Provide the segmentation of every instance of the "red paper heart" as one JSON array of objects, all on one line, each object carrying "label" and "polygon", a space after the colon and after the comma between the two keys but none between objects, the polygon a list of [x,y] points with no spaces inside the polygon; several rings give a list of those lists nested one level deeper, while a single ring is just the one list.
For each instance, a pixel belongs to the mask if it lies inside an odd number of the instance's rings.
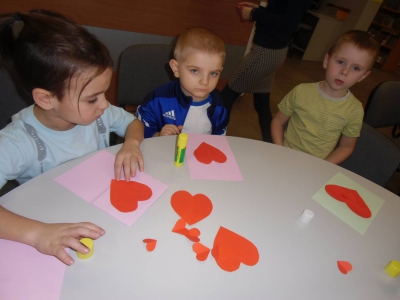
[{"label": "red paper heart", "polygon": [[146,249],[150,252],[151,252],[155,249],[157,241],[158,240],[152,239],[144,239],[143,242],[146,243]]},{"label": "red paper heart", "polygon": [[190,240],[194,242],[198,242],[200,241],[199,237],[201,233],[200,232],[197,228],[191,228],[185,236]]},{"label": "red paper heart", "polygon": [[193,196],[186,191],[177,191],[172,195],[171,200],[171,205],[175,212],[182,218],[190,225],[194,224],[200,221],[208,216],[211,212],[213,208],[212,203],[208,197],[202,194],[197,194]]},{"label": "red paper heart", "polygon": [[198,161],[205,164],[209,164],[213,161],[217,162],[218,163],[224,163],[228,160],[227,159],[226,155],[220,150],[209,144],[204,142],[202,142],[199,146],[194,152],[194,155]]},{"label": "red paper heart", "polygon": [[186,223],[183,219],[179,219],[172,230],[172,232],[174,232],[185,236],[190,240],[194,242],[198,242],[201,240],[198,238],[201,233],[200,232],[197,228],[191,228],[190,230],[186,228]]},{"label": "red paper heart", "polygon": [[361,217],[366,218],[371,218],[372,214],[369,208],[365,202],[356,190],[349,189],[338,185],[329,184],[325,186],[326,192],[332,197],[337,200],[343,202],[356,214]]},{"label": "red paper heart", "polygon": [[184,219],[179,219],[176,223],[172,231],[173,232],[185,235],[186,233],[187,235],[188,229],[186,227],[186,223]]},{"label": "red paper heart", "polygon": [[217,263],[220,268],[226,271],[231,272],[237,270],[240,266],[241,263],[245,264],[249,266],[253,266],[258,263],[259,259],[259,253],[257,247],[251,242],[245,238],[221,226],[218,231],[216,236],[214,240],[213,248],[211,252]]},{"label": "red paper heart", "polygon": [[351,263],[350,263],[346,261],[337,261],[337,264],[340,271],[341,272],[344,274],[346,274],[352,270],[352,267]]},{"label": "red paper heart", "polygon": [[117,181],[113,179],[111,182],[110,191],[110,202],[115,208],[121,212],[131,212],[136,210],[138,206],[138,201],[145,201],[151,198],[152,194],[151,188],[144,184],[138,182],[132,181],[127,182],[123,180]]},{"label": "red paper heart", "polygon": [[194,243],[192,247],[193,251],[196,253],[196,258],[200,261],[204,261],[207,259],[210,252],[210,249],[202,244],[200,243]]}]

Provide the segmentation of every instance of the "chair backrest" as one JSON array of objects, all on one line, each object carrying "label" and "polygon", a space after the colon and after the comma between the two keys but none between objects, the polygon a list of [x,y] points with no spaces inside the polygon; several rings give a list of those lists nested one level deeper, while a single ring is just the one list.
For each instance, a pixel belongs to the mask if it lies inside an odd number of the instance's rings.
[{"label": "chair backrest", "polygon": [[400,81],[385,81],[376,86],[370,94],[365,110],[364,122],[375,128],[385,127],[399,125],[400,123]]},{"label": "chair backrest", "polygon": [[[29,105],[33,104],[33,100],[26,94],[21,86],[17,85],[8,72],[4,67],[4,66],[0,61],[0,130],[6,126],[7,124],[11,122],[11,118],[13,115]],[[19,185],[15,180],[7,182],[0,190],[0,197],[7,193]]]},{"label": "chair backrest", "polygon": [[117,101],[120,106],[130,105],[137,106],[141,103],[148,94],[156,88],[174,79],[173,73],[169,66],[169,62],[173,55],[174,47],[169,45],[147,44],[132,45],[123,51],[120,58],[118,74],[118,88]]},{"label": "chair backrest", "polygon": [[0,129],[4,128],[7,124],[11,122],[11,118],[13,115],[29,105],[33,104],[33,100],[23,91],[22,87],[18,86],[11,77],[8,72],[0,62]]},{"label": "chair backrest", "polygon": [[381,186],[385,186],[399,165],[400,161],[400,150],[391,140],[372,127],[365,123],[363,123],[360,136],[357,141],[355,149],[351,156],[346,160],[340,166],[368,179],[373,182]]}]

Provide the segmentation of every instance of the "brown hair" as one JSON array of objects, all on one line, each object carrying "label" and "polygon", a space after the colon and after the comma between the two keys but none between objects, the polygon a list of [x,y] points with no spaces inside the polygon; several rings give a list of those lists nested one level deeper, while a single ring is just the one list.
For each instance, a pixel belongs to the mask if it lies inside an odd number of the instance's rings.
[{"label": "brown hair", "polygon": [[331,47],[328,53],[329,57],[342,45],[346,43],[350,43],[354,45],[358,50],[365,51],[369,53],[371,57],[371,69],[379,53],[379,45],[377,41],[367,32],[359,30],[350,30],[339,37]]},{"label": "brown hair", "polygon": [[70,85],[72,78],[80,75],[91,68],[95,74],[85,82],[85,86],[94,78],[113,65],[112,59],[106,47],[93,35],[81,26],[59,14],[51,11],[33,10],[25,13],[21,13],[0,15],[0,55],[7,69],[19,78],[26,91],[31,95],[34,88],[42,88],[49,91],[62,101],[66,90]]},{"label": "brown hair", "polygon": [[187,55],[197,51],[220,55],[224,62],[226,54],[225,49],[225,43],[219,36],[212,32],[206,29],[202,28],[191,28],[186,30],[180,34],[176,45],[174,53],[174,57],[177,61],[181,61],[185,59]]}]

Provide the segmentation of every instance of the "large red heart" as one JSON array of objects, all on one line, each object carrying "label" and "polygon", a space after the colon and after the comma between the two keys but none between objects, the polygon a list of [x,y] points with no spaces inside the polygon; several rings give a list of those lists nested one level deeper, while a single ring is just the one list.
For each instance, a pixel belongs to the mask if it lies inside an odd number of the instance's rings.
[{"label": "large red heart", "polygon": [[259,259],[259,253],[257,247],[251,242],[245,238],[221,226],[218,231],[216,236],[214,240],[213,248],[211,252],[217,263],[220,268],[226,271],[231,272],[237,270],[240,266],[241,263],[245,264],[249,266],[253,266],[258,263]]},{"label": "large red heart", "polygon": [[202,194],[197,194],[193,196],[188,192],[182,190],[174,193],[171,198],[171,205],[175,212],[182,218],[190,225],[194,224],[207,217],[211,212],[213,208],[212,203],[208,197]]},{"label": "large red heart", "polygon": [[228,160],[227,159],[226,155],[220,150],[209,144],[204,142],[203,141],[195,151],[194,150],[194,155],[198,161],[205,164],[209,164],[213,161],[217,162],[218,163],[224,163]]},{"label": "large red heart", "polygon": [[138,201],[145,201],[151,198],[152,194],[151,188],[144,184],[138,182],[132,181],[127,182],[123,180],[117,181],[113,179],[111,182],[110,191],[110,199],[111,203],[115,208],[121,212],[131,212],[136,210],[138,206]]},{"label": "large red heart", "polygon": [[332,197],[337,200],[346,203],[349,208],[355,213],[359,216],[365,218],[371,218],[372,214],[369,208],[365,202],[356,190],[349,189],[338,185],[329,184],[325,186],[326,192]]}]

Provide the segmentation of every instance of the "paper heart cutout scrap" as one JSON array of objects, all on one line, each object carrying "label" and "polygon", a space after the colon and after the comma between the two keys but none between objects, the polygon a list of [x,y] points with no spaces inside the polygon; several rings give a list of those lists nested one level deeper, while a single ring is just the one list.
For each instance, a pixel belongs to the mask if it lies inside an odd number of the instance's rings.
[{"label": "paper heart cutout scrap", "polygon": [[224,163],[228,160],[226,156],[222,151],[215,147],[207,143],[203,142],[202,142],[196,150],[194,151],[194,155],[198,161],[204,164],[209,164],[214,161],[217,163]]},{"label": "paper heart cutout scrap", "polygon": [[200,243],[194,243],[192,247],[193,251],[197,254],[196,255],[197,260],[201,261],[205,261],[207,259],[210,252],[210,249],[202,244]]},{"label": "paper heart cutout scrap", "polygon": [[129,212],[135,211],[138,207],[138,201],[145,201],[151,198],[152,194],[152,191],[150,187],[144,184],[135,181],[131,181],[127,182],[123,180],[117,181],[113,179],[110,186],[110,201],[113,206],[119,211],[124,213]]},{"label": "paper heart cutout scrap", "polygon": [[249,266],[253,266],[257,264],[259,260],[259,253],[257,247],[250,241],[234,232],[227,229],[221,226],[218,231],[216,236],[214,240],[213,248],[211,252],[217,263],[220,268],[231,273],[239,268],[241,263]]},{"label": "paper heart cutout scrap", "polygon": [[346,261],[337,261],[337,264],[340,271],[341,272],[344,274],[346,274],[352,270],[352,264]]},{"label": "paper heart cutout scrap", "polygon": [[174,193],[171,198],[171,205],[174,210],[184,221],[190,225],[192,225],[202,220],[208,216],[212,212],[213,206],[211,200],[206,196],[202,194],[197,194],[193,196],[188,192],[182,190]]},{"label": "paper heart cutout scrap", "polygon": [[372,215],[371,211],[368,206],[356,190],[349,189],[338,185],[329,184],[325,186],[326,192],[333,198],[337,200],[345,203],[354,213],[363,218],[370,218]]},{"label": "paper heart cutout scrap", "polygon": [[155,249],[157,242],[157,240],[153,239],[144,239],[143,242],[146,243],[146,247],[147,251],[151,252]]},{"label": "paper heart cutout scrap", "polygon": [[190,240],[194,242],[198,242],[200,241],[199,237],[201,233],[197,228],[193,228],[189,229],[186,228],[186,223],[184,219],[179,219],[172,230],[172,232],[174,232],[185,236]]}]

